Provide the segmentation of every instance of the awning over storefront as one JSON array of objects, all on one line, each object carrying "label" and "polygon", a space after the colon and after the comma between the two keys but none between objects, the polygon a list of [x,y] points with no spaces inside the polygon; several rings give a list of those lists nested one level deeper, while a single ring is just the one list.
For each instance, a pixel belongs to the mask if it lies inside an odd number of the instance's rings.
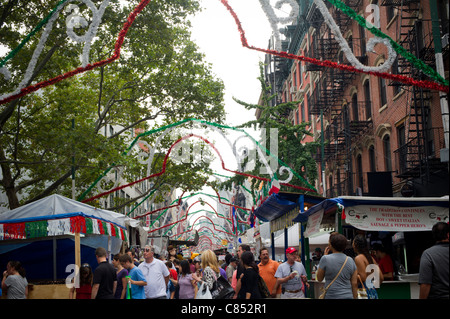
[{"label": "awning over storefront", "polygon": [[285,214],[293,209],[298,205],[296,201],[288,200],[287,197],[280,194],[272,194],[257,208],[255,210],[255,216],[262,221],[267,222],[276,219]]},{"label": "awning over storefront", "polygon": [[297,193],[282,192],[270,195],[259,207],[255,209],[255,213],[256,217],[265,222],[274,220],[290,212],[297,207],[300,209],[301,206],[311,206],[321,202],[324,198],[319,196],[305,195]]},{"label": "awning over storefront", "polygon": [[323,216],[328,212],[337,210],[342,214],[342,218],[348,224],[362,230],[381,231],[426,231],[431,230],[432,226],[439,221],[449,222],[449,197],[429,198],[370,197],[341,196],[336,198],[327,199],[305,211],[300,213],[294,218],[293,222],[307,222],[306,232],[305,236],[309,236],[318,231]]}]

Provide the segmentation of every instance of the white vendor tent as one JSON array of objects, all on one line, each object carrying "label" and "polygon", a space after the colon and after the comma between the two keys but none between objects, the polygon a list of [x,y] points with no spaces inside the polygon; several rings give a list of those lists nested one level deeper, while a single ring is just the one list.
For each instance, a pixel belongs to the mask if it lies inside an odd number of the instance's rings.
[{"label": "white vendor tent", "polygon": [[130,219],[124,215],[110,211],[96,208],[86,204],[55,194],[20,207],[0,214],[0,267],[5,267],[7,261],[13,259],[21,261],[27,271],[27,277],[33,277],[42,279],[57,278],[64,278],[65,267],[71,264],[79,264],[88,261],[94,269],[96,265],[94,253],[96,247],[104,247],[111,255],[119,252],[123,242],[128,240],[127,226],[136,227]]}]

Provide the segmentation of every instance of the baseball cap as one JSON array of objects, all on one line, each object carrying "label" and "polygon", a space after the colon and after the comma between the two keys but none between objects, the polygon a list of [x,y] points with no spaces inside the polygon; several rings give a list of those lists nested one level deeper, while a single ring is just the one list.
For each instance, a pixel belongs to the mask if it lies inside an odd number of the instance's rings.
[{"label": "baseball cap", "polygon": [[286,249],[286,253],[289,254],[290,254],[294,253],[298,251],[297,249],[293,247],[290,247]]}]

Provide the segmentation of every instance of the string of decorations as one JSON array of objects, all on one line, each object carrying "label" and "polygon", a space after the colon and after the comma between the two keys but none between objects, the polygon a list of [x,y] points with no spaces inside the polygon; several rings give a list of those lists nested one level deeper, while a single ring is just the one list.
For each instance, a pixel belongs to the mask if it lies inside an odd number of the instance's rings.
[{"label": "string of decorations", "polygon": [[[449,82],[446,80],[432,68],[424,62],[405,49],[399,44],[390,37],[374,26],[369,24],[362,16],[358,15],[355,11],[340,0],[328,0],[330,3],[354,20],[361,26],[369,31],[377,37],[387,40],[392,46],[396,52],[406,58],[410,62],[412,63],[414,67],[423,71],[427,75],[436,81],[448,86]],[[319,0],[314,0],[316,4],[323,1]]]},{"label": "string of decorations", "polygon": [[[143,137],[149,136],[159,132],[167,132],[168,130],[185,123],[191,122],[206,125],[211,128],[215,128],[228,129],[244,133],[257,147],[258,152],[261,152],[260,155],[265,154],[277,160],[280,165],[281,163],[280,171],[283,171],[287,169],[291,176],[295,176],[301,180],[308,187],[304,187],[288,183],[289,180],[280,181],[280,184],[297,189],[310,192],[317,193],[314,187],[307,182],[304,178],[279,159],[257,141],[243,129],[233,127],[197,119],[186,119],[181,121],[174,123],[139,134],[133,141],[124,153],[123,155],[127,155],[134,146],[137,145],[138,141]],[[222,168],[227,171],[236,174],[257,179],[263,181],[267,182],[271,181],[271,178],[266,178],[228,169],[222,159],[219,152],[212,143],[202,136],[192,134],[188,134],[174,143],[167,152],[163,162],[161,171],[147,176],[124,185],[118,186],[94,196],[86,199],[85,198],[90,191],[99,183],[102,178],[105,178],[112,168],[112,166],[104,171],[97,179],[78,199],[80,201],[86,203],[117,191],[144,181],[165,174],[166,166],[170,153],[175,145],[181,141],[191,137],[199,138],[212,147],[214,151],[218,154],[222,162]],[[268,170],[269,166],[262,155],[260,156]],[[152,158],[150,155],[149,159],[149,163],[151,163]],[[219,133],[223,135],[223,131]]]},{"label": "string of decorations", "polygon": [[417,87],[440,91],[448,93],[450,87],[427,80],[416,80],[406,76],[376,71],[367,71],[359,69],[353,66],[341,64],[327,60],[320,60],[304,56],[292,54],[287,52],[260,48],[250,45],[249,44],[246,37],[245,32],[237,15],[229,4],[227,0],[220,0],[222,4],[226,7],[229,12],[234,19],[240,34],[241,42],[243,46],[249,49],[284,58],[302,61],[324,67],[339,69],[344,71],[368,74],[371,75]]},{"label": "string of decorations", "polygon": [[126,230],[116,224],[99,219],[85,216],[72,216],[72,217],[53,219],[22,222],[0,222],[0,240],[27,239],[55,236],[78,233],[87,234],[108,235],[127,241],[127,234]]},{"label": "string of decorations", "polygon": [[[128,17],[117,37],[114,48],[114,52],[112,56],[104,60],[99,61],[92,64],[88,64],[50,79],[25,87],[23,87],[30,77],[39,56],[43,48],[52,26],[57,17],[55,13],[60,11],[64,2],[60,2],[56,9],[48,20],[45,30],[35,51],[27,69],[24,79],[16,90],[12,93],[4,95],[0,97],[0,105],[4,104],[45,87],[56,84],[61,81],[79,74],[86,72],[113,62],[118,59],[119,59],[123,42],[128,31],[139,13],[146,7],[150,0],[142,0]],[[102,5],[107,4],[106,0]],[[84,62],[87,59],[83,58]],[[2,68],[3,72],[6,69]],[[97,24],[98,20],[94,23]]]}]

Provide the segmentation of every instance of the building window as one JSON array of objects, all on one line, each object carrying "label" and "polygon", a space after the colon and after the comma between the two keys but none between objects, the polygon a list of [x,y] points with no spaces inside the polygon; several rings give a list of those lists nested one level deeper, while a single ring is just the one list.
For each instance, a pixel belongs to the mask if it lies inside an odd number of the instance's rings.
[{"label": "building window", "polygon": [[301,121],[304,122],[305,120],[305,107],[303,101],[301,104]]},{"label": "building window", "polygon": [[365,102],[366,120],[367,120],[372,117],[371,104],[371,98],[369,81],[368,79],[366,82],[365,80],[364,87]]},{"label": "building window", "polygon": [[397,8],[393,6],[387,6],[386,9],[386,13],[387,21],[388,25],[390,21],[394,18],[397,13]]},{"label": "building window", "polygon": [[383,148],[384,152],[385,168],[386,171],[392,171],[391,152],[390,137],[387,133],[383,138]]},{"label": "building window", "polygon": [[360,51],[361,57],[366,56],[367,52],[366,51],[366,44],[365,33],[365,29],[364,27],[360,25],[359,27],[360,41]]},{"label": "building window", "polygon": [[352,105],[353,117],[353,121],[359,121],[358,108],[357,95],[355,92],[352,97]]},{"label": "building window", "polygon": [[386,86],[386,82],[385,79],[380,77],[379,80],[380,101],[380,108],[381,108],[387,104]]},{"label": "building window", "polygon": [[311,122],[311,112],[312,102],[310,94],[308,93],[307,97],[307,101],[308,115],[308,122]]}]

